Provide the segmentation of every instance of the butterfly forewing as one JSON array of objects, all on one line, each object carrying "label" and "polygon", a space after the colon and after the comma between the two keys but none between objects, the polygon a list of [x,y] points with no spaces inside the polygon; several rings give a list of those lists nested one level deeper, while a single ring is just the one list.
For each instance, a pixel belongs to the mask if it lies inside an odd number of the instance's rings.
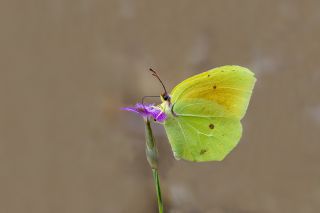
[{"label": "butterfly forewing", "polygon": [[247,108],[255,81],[255,78],[252,72],[246,68],[238,66],[233,66],[227,66],[219,67],[194,76],[182,82],[175,87],[171,94],[172,98],[172,102],[177,104],[181,101],[197,101],[200,99],[211,102],[221,107],[231,116],[235,116],[239,118],[243,117]]}]

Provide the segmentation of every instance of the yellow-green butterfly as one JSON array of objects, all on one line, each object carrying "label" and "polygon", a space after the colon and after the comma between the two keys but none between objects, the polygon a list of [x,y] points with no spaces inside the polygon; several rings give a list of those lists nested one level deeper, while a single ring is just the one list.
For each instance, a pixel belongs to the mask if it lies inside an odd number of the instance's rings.
[{"label": "yellow-green butterfly", "polygon": [[[161,96],[163,103],[158,107],[168,116],[163,124],[174,154],[175,158],[198,162],[203,161],[221,161],[238,143],[242,134],[242,129],[241,120],[245,114],[248,106],[254,85],[256,80],[253,73],[248,69],[240,66],[230,65],[218,67],[186,79],[175,87],[169,95],[166,91]],[[155,72],[152,70],[157,78],[159,78]]]}]

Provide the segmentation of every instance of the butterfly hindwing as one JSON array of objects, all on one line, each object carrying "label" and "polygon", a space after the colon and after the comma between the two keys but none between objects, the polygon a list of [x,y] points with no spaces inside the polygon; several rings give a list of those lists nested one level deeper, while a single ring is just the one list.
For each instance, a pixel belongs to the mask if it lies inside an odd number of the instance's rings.
[{"label": "butterfly hindwing", "polygon": [[191,161],[210,161],[215,160],[220,161],[236,146],[241,136],[242,128],[240,121],[236,118],[214,117],[181,116],[177,117],[169,117],[165,123],[165,128],[176,159],[181,159],[180,158]]}]

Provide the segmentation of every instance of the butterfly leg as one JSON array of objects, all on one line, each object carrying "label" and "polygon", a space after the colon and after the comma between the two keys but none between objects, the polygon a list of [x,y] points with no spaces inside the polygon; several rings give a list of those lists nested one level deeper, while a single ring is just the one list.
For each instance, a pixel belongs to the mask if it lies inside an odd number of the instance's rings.
[{"label": "butterfly leg", "polygon": [[178,116],[173,110],[175,103],[174,103],[171,108],[171,112],[173,115],[173,116],[177,117]]}]

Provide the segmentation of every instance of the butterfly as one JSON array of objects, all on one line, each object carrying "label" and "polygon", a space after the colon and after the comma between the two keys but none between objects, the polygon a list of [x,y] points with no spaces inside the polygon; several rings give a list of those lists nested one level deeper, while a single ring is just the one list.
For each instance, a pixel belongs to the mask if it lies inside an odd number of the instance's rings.
[{"label": "butterfly", "polygon": [[242,134],[242,127],[241,120],[245,114],[249,103],[256,80],[254,73],[247,68],[235,65],[226,65],[209,70],[191,77],[181,82],[173,89],[171,93],[167,92],[162,82],[156,72],[151,69],[153,75],[159,79],[165,91],[161,96],[162,103],[157,107],[166,114],[166,119],[160,124],[163,124],[173,152],[176,159],[183,159],[189,161],[199,162],[208,161],[222,161],[238,143]]}]

